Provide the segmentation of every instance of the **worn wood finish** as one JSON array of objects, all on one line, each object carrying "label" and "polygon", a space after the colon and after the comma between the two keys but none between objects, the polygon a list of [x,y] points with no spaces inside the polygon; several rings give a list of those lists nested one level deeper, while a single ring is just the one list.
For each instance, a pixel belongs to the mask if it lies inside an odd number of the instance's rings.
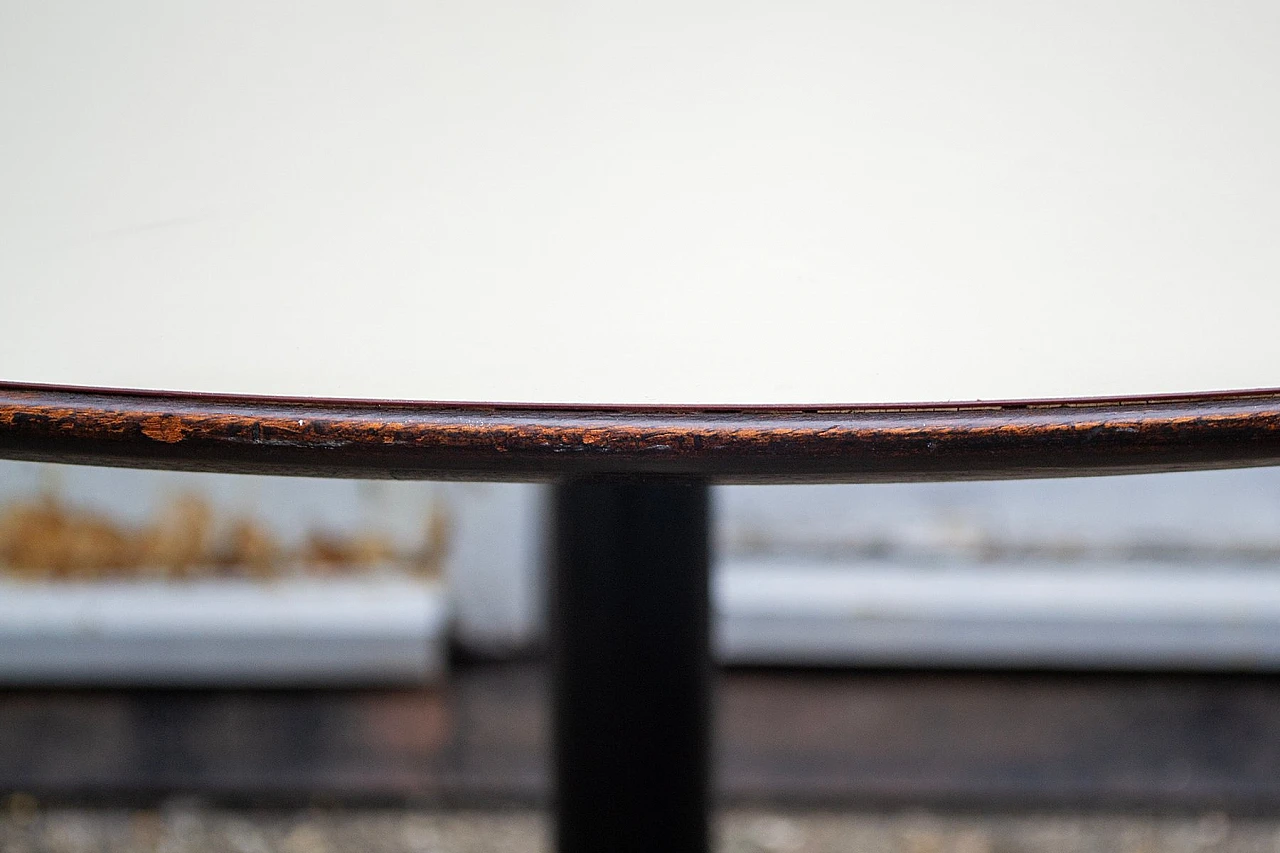
[{"label": "worn wood finish", "polygon": [[93,389],[0,383],[0,457],[97,465],[340,477],[535,480],[591,473],[690,475],[726,482],[871,482],[1117,474],[1280,464],[1280,390],[1153,398],[895,407],[566,407],[239,397]]}]

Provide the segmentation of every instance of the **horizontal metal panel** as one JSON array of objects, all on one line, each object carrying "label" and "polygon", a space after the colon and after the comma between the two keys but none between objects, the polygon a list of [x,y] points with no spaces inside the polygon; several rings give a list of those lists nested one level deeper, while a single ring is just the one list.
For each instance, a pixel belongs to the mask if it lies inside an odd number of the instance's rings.
[{"label": "horizontal metal panel", "polygon": [[851,564],[796,559],[736,560],[725,563],[715,578],[718,654],[727,663],[840,665],[1248,670],[1280,671],[1280,573],[1209,564],[1192,569],[1164,564],[1102,563],[1087,566],[1051,564],[992,567],[886,561]]},{"label": "horizontal metal panel", "polygon": [[448,611],[443,589],[435,583],[393,578],[321,581],[294,579],[267,584],[232,580],[174,584],[135,582],[76,584],[28,584],[0,582],[0,683],[12,685],[331,686],[346,684],[413,684],[439,679],[444,673]]}]

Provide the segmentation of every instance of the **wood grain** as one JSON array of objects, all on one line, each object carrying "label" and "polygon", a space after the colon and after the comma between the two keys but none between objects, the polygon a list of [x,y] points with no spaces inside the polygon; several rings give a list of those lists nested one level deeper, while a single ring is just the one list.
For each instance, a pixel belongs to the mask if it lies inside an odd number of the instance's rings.
[{"label": "wood grain", "polygon": [[569,475],[620,474],[699,477],[719,482],[872,482],[1074,476],[1280,465],[1280,390],[1167,397],[884,407],[592,407],[330,400],[204,395],[0,383],[0,458],[96,465],[309,476],[537,481]]}]

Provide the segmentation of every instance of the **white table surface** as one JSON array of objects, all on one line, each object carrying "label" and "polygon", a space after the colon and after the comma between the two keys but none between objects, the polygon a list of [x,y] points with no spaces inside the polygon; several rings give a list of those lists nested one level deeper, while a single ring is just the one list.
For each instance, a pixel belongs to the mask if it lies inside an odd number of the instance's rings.
[{"label": "white table surface", "polygon": [[1268,2],[1170,3],[1164,0],[1052,3],[793,2],[503,3],[0,2],[0,380],[247,393],[441,400],[608,403],[858,403],[1166,393],[1280,386],[1280,7]]}]

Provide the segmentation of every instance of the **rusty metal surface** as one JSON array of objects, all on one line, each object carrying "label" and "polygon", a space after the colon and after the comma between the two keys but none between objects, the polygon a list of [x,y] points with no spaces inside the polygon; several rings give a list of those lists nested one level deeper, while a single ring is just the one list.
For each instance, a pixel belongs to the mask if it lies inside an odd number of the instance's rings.
[{"label": "rusty metal surface", "polygon": [[[1027,673],[846,673],[761,670],[723,675],[718,724],[719,792],[727,802],[854,807],[1205,808],[1280,814],[1280,678],[1215,675],[1071,675]],[[460,805],[544,803],[547,787],[546,687],[540,668],[526,664],[460,667],[450,686],[437,690],[375,691],[6,691],[0,692],[0,791],[24,791],[46,801],[138,802],[190,793],[230,802],[410,802]]]}]

